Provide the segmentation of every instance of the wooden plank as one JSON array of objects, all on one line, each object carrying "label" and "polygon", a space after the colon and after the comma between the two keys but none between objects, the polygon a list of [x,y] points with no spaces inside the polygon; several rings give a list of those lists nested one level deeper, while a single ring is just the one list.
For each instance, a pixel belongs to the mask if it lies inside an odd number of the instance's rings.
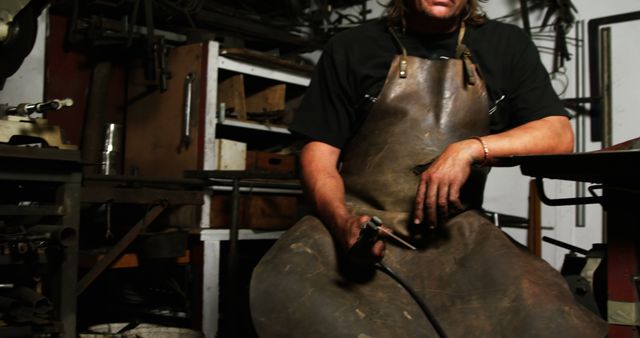
[{"label": "wooden plank", "polygon": [[247,170],[262,171],[270,172],[289,173],[295,176],[296,170],[296,161],[294,155],[286,155],[260,151],[247,151],[246,162],[246,166]]},{"label": "wooden plank", "polygon": [[286,84],[281,83],[266,87],[254,93],[248,94],[246,98],[246,108],[247,112],[255,113],[264,112],[284,111],[285,107],[285,102]]},{"label": "wooden plank", "polygon": [[247,110],[245,101],[244,74],[238,74],[221,81],[218,85],[218,104],[225,103],[225,109],[232,109],[237,114],[237,118],[241,120],[247,120]]},{"label": "wooden plank", "polygon": [[529,225],[527,235],[527,245],[530,251],[537,256],[541,258],[541,239],[542,235],[541,230],[541,204],[535,180],[531,180],[529,187]]},{"label": "wooden plank", "polygon": [[[239,217],[239,227],[253,229],[287,229],[293,225],[299,219],[298,210],[297,197],[293,196],[262,196],[258,195],[248,196],[240,196]],[[213,195],[211,205],[211,228],[228,228],[231,224],[231,198],[227,195]]]},{"label": "wooden plank", "polygon": [[[167,84],[168,88],[165,92],[156,91],[130,104],[126,121],[124,165],[124,173],[128,174],[135,171],[142,176],[182,178],[184,170],[197,170],[203,153],[199,140],[201,131],[198,127],[200,123],[204,123],[204,112],[200,107],[200,101],[205,100],[204,86],[206,73],[202,70],[203,57],[205,53],[203,44],[193,44],[177,47],[171,50],[168,57],[168,68],[172,75]],[[184,119],[185,79],[190,72],[196,76],[193,82],[190,121],[190,143],[187,148],[181,144],[182,139]],[[143,79],[142,66],[134,71],[131,87],[130,99],[138,97],[148,89]]]}]

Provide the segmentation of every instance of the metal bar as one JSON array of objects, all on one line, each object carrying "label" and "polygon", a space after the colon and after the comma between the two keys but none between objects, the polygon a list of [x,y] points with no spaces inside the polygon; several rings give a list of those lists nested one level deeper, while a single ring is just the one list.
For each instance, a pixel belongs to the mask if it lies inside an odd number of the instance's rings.
[{"label": "metal bar", "polygon": [[240,179],[236,178],[233,183],[232,204],[232,219],[229,231],[230,242],[229,243],[228,266],[228,273],[227,284],[228,290],[227,297],[227,308],[228,312],[230,336],[236,336],[238,323],[238,308],[236,300],[238,294],[237,291],[236,283],[238,271],[238,239],[239,219],[240,197],[239,184]]},{"label": "metal bar", "polygon": [[82,201],[89,203],[124,203],[147,204],[157,203],[163,201],[170,205],[180,205],[184,204],[193,205],[201,205],[203,202],[203,197],[204,193],[200,191],[183,191],[143,188],[120,188],[100,186],[86,186],[82,188]]},{"label": "metal bar", "polygon": [[[76,295],[78,278],[78,259],[79,239],[76,234],[72,239],[67,239],[67,242],[71,241],[64,250],[65,254],[65,259],[61,264],[57,281],[58,285],[54,288],[58,294],[57,306],[64,329],[63,338],[69,338],[76,337],[77,299]],[[62,217],[62,224],[74,230],[77,235],[80,225],[80,206],[81,172],[69,173],[68,180],[61,188],[59,192],[59,197],[63,202],[65,211]]]},{"label": "metal bar", "polygon": [[[240,187],[239,190],[242,193],[261,193],[282,194],[299,195],[303,193],[302,189],[293,190],[291,189],[275,189],[269,188],[247,187]],[[212,189],[214,191],[226,192],[233,191],[233,187],[221,186],[213,186]]]},{"label": "metal bar", "polygon": [[26,215],[40,215],[44,216],[49,215],[61,216],[65,214],[65,209],[63,205],[31,205],[27,206],[9,205],[0,205],[0,215],[4,216],[7,215],[23,216]]},{"label": "metal bar", "polygon": [[580,204],[599,204],[603,201],[601,197],[595,197],[573,198],[569,198],[551,199],[547,197],[544,191],[543,178],[537,176],[536,180],[536,184],[539,194],[540,200],[547,205],[552,206],[560,206]]},{"label": "metal bar", "polygon": [[186,186],[199,186],[206,185],[206,183],[198,179],[179,179],[168,177],[148,177],[138,176],[116,175],[85,175],[83,177],[85,182],[105,182],[128,183],[151,184],[181,185]]},{"label": "metal bar", "polygon": [[589,250],[583,249],[561,241],[545,236],[541,239],[546,242],[560,247],[565,249],[585,255],[589,254]]},{"label": "metal bar", "polygon": [[132,227],[122,239],[115,245],[109,251],[88,273],[83,276],[78,285],[77,295],[82,294],[86,289],[108,266],[112,264],[115,260],[136,238],[143,230],[159,216],[161,212],[165,210],[166,205],[157,205],[148,212],[145,215],[136,225]]}]

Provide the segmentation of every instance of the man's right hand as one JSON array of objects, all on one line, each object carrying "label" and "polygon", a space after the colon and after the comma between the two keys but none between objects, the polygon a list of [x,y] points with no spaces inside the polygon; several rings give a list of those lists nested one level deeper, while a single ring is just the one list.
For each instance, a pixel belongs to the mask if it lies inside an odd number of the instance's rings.
[{"label": "man's right hand", "polygon": [[[329,228],[338,244],[344,251],[348,253],[357,240],[361,229],[361,225],[370,220],[370,216],[357,216],[351,215],[346,206],[345,201],[344,183],[337,169],[337,165],[341,150],[328,144],[316,141],[312,141],[306,144],[302,149],[300,161],[301,161],[302,179],[307,195],[313,203],[317,213],[324,223]],[[381,240],[375,242],[371,248],[362,253],[348,254],[355,262],[372,264],[381,260],[384,254],[385,243]]]},{"label": "man's right hand", "polygon": [[334,235],[344,250],[348,253],[348,257],[354,262],[360,264],[374,264],[380,261],[384,256],[385,248],[385,244],[382,238],[383,234],[379,234],[378,239],[370,246],[363,246],[355,248],[354,247],[359,237],[363,225],[371,219],[369,216],[361,215],[363,216],[351,216],[347,217],[338,223],[334,225],[333,229]]}]

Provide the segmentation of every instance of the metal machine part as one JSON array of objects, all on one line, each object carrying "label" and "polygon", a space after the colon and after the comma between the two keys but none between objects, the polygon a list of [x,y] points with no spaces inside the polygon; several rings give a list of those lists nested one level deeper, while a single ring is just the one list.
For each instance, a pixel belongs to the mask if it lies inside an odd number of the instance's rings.
[{"label": "metal machine part", "polygon": [[0,142],[7,143],[13,145],[48,147],[58,147],[62,149],[76,149],[76,146],[67,144],[62,130],[58,126],[49,124],[46,119],[40,118],[43,112],[56,110],[73,105],[73,100],[69,98],[63,99],[56,99],[44,102],[36,103],[22,103],[16,106],[0,105]]},{"label": "metal machine part", "polygon": [[0,112],[0,117],[4,114],[8,115],[27,116],[33,113],[40,113],[53,110],[58,110],[64,107],[72,106],[74,102],[71,98],[67,98],[63,99],[56,99],[48,101],[37,103],[22,103],[16,106],[12,107],[8,107],[4,112]]},{"label": "metal machine part", "polygon": [[0,43],[3,43],[9,39],[12,32],[16,30],[15,25],[12,25],[15,17],[29,2],[29,0],[12,0],[10,1],[3,1],[0,5]]}]

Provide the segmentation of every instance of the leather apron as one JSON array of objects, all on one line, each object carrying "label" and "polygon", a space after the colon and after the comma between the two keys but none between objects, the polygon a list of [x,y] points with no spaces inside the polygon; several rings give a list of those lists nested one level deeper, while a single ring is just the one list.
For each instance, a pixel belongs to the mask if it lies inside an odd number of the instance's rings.
[{"label": "leather apron", "polygon": [[[485,86],[469,58],[470,54],[460,41],[465,28],[461,28],[458,49],[459,59],[430,60],[407,56],[405,51],[394,58],[384,86],[375,105],[357,134],[346,148],[342,173],[348,193],[348,205],[354,213],[378,216],[419,248],[413,252],[388,241],[384,262],[407,282],[428,305],[449,337],[605,337],[606,324],[575,301],[564,280],[556,270],[515,243],[475,210],[462,212],[434,231],[412,229],[408,220],[412,210],[419,177],[411,171],[418,164],[429,163],[450,143],[473,136],[485,135],[488,130],[488,107]],[[280,238],[261,260],[253,274],[250,293],[252,319],[260,337],[438,337],[415,301],[392,278],[374,269],[356,269],[348,264],[326,228],[316,217],[306,216]],[[480,207],[485,174],[482,170],[475,170],[460,197],[469,208]]]},{"label": "leather apron", "polygon": [[[485,85],[471,61],[469,49],[461,42],[465,29],[463,24],[460,30],[456,52],[458,59],[432,60],[409,56],[392,28],[390,32],[402,53],[393,60],[384,85],[371,111],[358,132],[349,143],[343,153],[344,159],[341,172],[345,185],[349,207],[358,209],[359,214],[377,215],[397,232],[407,235],[410,228],[409,216],[413,210],[420,176],[413,171],[416,166],[431,163],[450,143],[476,136],[483,136],[489,133],[489,106]],[[461,202],[468,208],[480,208],[488,170],[473,165],[470,176],[461,192]]]}]

